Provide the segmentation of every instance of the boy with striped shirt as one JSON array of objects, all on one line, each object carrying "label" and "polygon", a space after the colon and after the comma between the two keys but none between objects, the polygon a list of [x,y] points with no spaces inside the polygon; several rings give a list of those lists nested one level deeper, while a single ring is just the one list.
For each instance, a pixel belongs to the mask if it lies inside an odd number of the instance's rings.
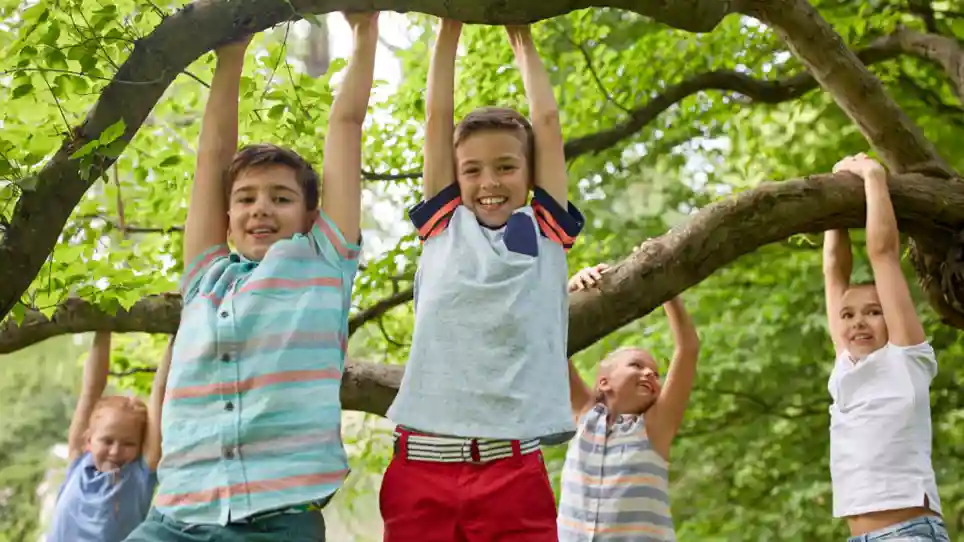
[{"label": "boy with striped shirt", "polygon": [[386,541],[452,542],[499,541],[555,542],[555,502],[538,444],[565,442],[575,430],[568,408],[566,355],[568,316],[566,251],[582,228],[584,218],[567,200],[567,179],[558,109],[549,80],[527,27],[507,28],[523,77],[533,123],[511,109],[485,108],[472,112],[453,130],[454,63],[462,23],[446,20],[441,24],[429,73],[423,201],[409,211],[423,244],[416,284],[416,317],[410,356],[397,398],[387,414],[396,425],[395,454],[383,480],[380,499]]},{"label": "boy with striped shirt", "polygon": [[131,542],[186,542],[203,539],[234,541],[277,539],[292,542],[325,540],[324,520],[319,510],[340,487],[349,470],[341,440],[339,391],[347,338],[347,319],[360,245],[360,148],[363,122],[372,85],[378,14],[349,14],[348,19],[355,38],[355,50],[340,90],[331,108],[325,142],[323,196],[320,210],[318,178],[311,166],[294,152],[274,145],[251,145],[236,153],[239,82],[248,40],[220,48],[201,133],[196,174],[185,231],[182,320],[173,351],[162,425],[163,447],[158,493],[148,518],[127,540]]}]

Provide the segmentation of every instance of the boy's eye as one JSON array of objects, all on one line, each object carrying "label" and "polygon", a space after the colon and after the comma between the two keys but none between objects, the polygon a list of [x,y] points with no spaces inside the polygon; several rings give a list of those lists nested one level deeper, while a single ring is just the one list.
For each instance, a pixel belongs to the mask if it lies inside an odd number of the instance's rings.
[{"label": "boy's eye", "polygon": [[510,164],[506,165],[503,165],[499,166],[499,170],[505,172],[513,171],[518,168],[514,165]]},{"label": "boy's eye", "polygon": [[287,197],[281,196],[279,196],[275,198],[275,202],[278,203],[290,203],[291,199]]},{"label": "boy's eye", "polygon": [[235,200],[240,203],[247,204],[254,202],[254,198],[250,197],[242,197]]}]

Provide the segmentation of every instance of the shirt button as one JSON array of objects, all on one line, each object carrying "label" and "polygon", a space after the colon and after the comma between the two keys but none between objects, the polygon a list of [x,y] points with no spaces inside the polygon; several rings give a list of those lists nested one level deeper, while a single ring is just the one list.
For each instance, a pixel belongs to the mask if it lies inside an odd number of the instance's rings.
[{"label": "shirt button", "polygon": [[230,401],[228,401],[225,405],[225,407],[224,407],[226,411],[230,412],[234,410],[234,406],[232,402]]},{"label": "shirt button", "polygon": [[227,311],[221,311],[220,313],[220,317],[223,318],[227,318],[229,314]]},{"label": "shirt button", "polygon": [[220,358],[222,362],[229,362],[231,359],[231,357],[229,353],[223,353]]},{"label": "shirt button", "polygon": [[224,449],[224,457],[229,460],[234,459],[235,455],[234,449],[229,447]]}]

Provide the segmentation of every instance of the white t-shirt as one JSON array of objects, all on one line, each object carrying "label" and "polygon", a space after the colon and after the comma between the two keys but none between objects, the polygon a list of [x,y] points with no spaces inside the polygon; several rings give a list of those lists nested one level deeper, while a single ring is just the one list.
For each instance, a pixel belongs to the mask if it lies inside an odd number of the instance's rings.
[{"label": "white t-shirt", "polygon": [[928,342],[913,346],[903,347],[888,344],[857,363],[852,362],[849,353],[843,352],[838,358],[829,380],[828,388],[833,400],[830,410],[830,463],[833,491],[833,513],[836,518],[873,512],[924,506],[926,495],[930,509],[942,513],[931,461],[932,437],[929,390],[930,383],[937,373],[937,364],[934,351]]}]

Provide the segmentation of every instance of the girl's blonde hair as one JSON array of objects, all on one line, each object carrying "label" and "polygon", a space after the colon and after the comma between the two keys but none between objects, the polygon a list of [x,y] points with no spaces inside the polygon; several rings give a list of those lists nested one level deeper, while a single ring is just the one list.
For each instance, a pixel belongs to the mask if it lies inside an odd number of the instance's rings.
[{"label": "girl's blonde hair", "polygon": [[111,410],[118,411],[133,416],[136,420],[145,430],[148,422],[148,409],[144,401],[135,397],[118,395],[102,397],[95,405],[91,413],[88,423],[89,432],[93,428],[99,419],[103,417],[105,413]]}]

